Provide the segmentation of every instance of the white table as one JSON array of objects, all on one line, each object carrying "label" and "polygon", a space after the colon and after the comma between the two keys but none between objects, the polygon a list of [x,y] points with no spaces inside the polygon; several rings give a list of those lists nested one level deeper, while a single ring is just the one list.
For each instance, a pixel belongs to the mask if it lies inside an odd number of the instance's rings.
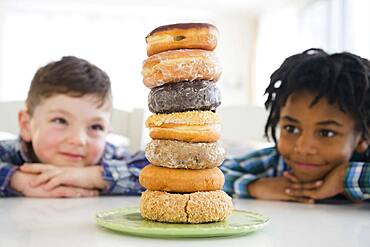
[{"label": "white table", "polygon": [[95,213],[113,208],[132,206],[137,206],[139,202],[139,197],[128,197],[119,196],[79,199],[41,199],[19,198],[0,198],[0,246],[5,247],[19,246],[24,247],[33,246],[37,247],[48,246],[52,247],[63,246],[86,246],[90,247],[99,246],[162,246],[221,246],[226,247],[241,246],[281,246],[285,247],[294,246],[342,246],[347,247],[370,246],[370,203],[333,205],[325,204],[309,205],[294,203],[239,199],[233,201],[236,208],[259,212],[270,218],[270,223],[261,230],[247,235],[236,237],[209,238],[199,239],[155,239],[138,237],[117,233],[95,225]]}]

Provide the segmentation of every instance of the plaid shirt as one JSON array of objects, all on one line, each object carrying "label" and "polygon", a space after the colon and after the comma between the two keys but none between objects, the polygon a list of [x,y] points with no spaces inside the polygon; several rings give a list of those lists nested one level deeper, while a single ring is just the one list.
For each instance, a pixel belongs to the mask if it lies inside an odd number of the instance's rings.
[{"label": "plaid shirt", "polygon": [[[258,150],[238,158],[226,159],[221,167],[225,177],[224,191],[232,195],[243,198],[251,197],[247,190],[247,186],[254,181],[263,177],[275,177],[282,176],[284,171],[290,171],[290,169],[282,158],[278,153],[275,147]],[[352,158],[347,169],[344,181],[344,186],[345,194],[350,198],[354,200],[365,200],[370,199],[370,160],[367,155],[356,154]]]},{"label": "plaid shirt", "polygon": [[[144,189],[139,183],[138,179],[141,170],[148,162],[143,152],[138,152],[131,156],[123,147],[116,147],[111,144],[107,143],[105,149],[103,156],[99,163],[103,168],[103,179],[108,182],[108,187],[102,191],[102,194],[114,194],[139,195]],[[13,140],[0,141],[0,197],[9,196],[20,196],[20,194],[11,188],[9,182],[12,175],[19,167],[25,163],[33,163],[35,162],[27,152],[24,142],[19,139]]]}]

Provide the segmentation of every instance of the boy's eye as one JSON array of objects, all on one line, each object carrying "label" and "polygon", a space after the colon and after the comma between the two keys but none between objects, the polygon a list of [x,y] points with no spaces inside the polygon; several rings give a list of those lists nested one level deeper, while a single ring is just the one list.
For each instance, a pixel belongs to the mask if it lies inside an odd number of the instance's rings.
[{"label": "boy's eye", "polygon": [[104,126],[100,124],[95,124],[90,127],[90,128],[95,131],[104,131]]},{"label": "boy's eye", "polygon": [[61,118],[55,118],[51,120],[53,121],[52,122],[59,124],[63,124],[61,125],[66,124],[67,124],[67,121],[65,119]]},{"label": "boy's eye", "polygon": [[299,129],[296,127],[292,125],[285,125],[284,127],[283,125],[283,129],[287,132],[290,133],[295,134],[299,133]]},{"label": "boy's eye", "polygon": [[325,130],[320,130],[319,132],[319,136],[324,137],[332,137],[336,135],[336,134],[335,132],[330,130],[324,129]]}]

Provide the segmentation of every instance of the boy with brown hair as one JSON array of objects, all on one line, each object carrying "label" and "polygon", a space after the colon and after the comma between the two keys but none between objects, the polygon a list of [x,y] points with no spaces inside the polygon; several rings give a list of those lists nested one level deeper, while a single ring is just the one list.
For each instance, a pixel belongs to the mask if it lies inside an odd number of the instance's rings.
[{"label": "boy with brown hair", "polygon": [[34,197],[79,197],[96,196],[100,194],[137,194],[143,191],[137,180],[141,168],[147,164],[143,153],[131,156],[123,149],[107,143],[105,139],[109,131],[112,111],[112,99],[110,79],[106,73],[94,65],[85,60],[71,56],[64,57],[59,61],[49,63],[37,71],[31,83],[24,109],[19,112],[18,120],[20,129],[20,137],[16,140],[0,141],[0,196],[9,196],[20,195]]}]

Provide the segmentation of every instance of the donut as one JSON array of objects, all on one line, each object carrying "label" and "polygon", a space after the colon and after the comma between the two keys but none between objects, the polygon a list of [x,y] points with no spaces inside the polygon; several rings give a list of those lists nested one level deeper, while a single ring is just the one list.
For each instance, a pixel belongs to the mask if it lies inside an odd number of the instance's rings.
[{"label": "donut", "polygon": [[225,150],[219,142],[209,143],[194,143],[171,140],[153,140],[147,144],[145,151],[145,155],[151,164],[164,167],[186,169],[206,169],[220,166],[225,158]]},{"label": "donut", "polygon": [[149,56],[165,51],[170,50],[187,48],[188,49],[202,49],[211,51],[215,49],[217,45],[217,41],[218,31],[216,27],[210,24],[204,23],[179,23],[176,24],[161,26],[157,28],[152,31],[146,36],[147,50],[147,55]]},{"label": "donut", "polygon": [[143,62],[142,74],[144,85],[149,88],[160,86],[167,83],[172,83],[186,81],[204,80],[217,81],[221,74],[221,68],[214,52],[197,49],[181,49],[179,50],[172,50],[156,54],[150,57]]},{"label": "donut", "polygon": [[178,223],[197,223],[216,222],[225,220],[232,212],[233,206],[231,197],[221,190],[205,192],[197,192],[186,194],[175,194],[166,192],[145,190],[147,191],[142,193],[140,201],[140,210],[142,217],[147,219],[161,222]]},{"label": "donut", "polygon": [[175,140],[187,142],[215,142],[220,139],[220,127],[218,115],[210,111],[188,111],[186,112],[179,112],[167,114],[152,114],[146,121],[146,125],[149,129],[149,134],[152,139],[160,139]]},{"label": "donut", "polygon": [[216,167],[214,168],[193,170],[191,169],[176,169],[157,166],[151,165],[146,165],[142,170],[139,177],[139,181],[142,186],[148,190],[159,191],[173,192],[180,193],[188,193],[200,191],[209,191],[218,190],[222,189],[224,182],[224,176],[220,169]]},{"label": "donut", "polygon": [[150,111],[154,113],[167,113],[188,111],[195,110],[215,110],[221,103],[221,97],[219,89],[216,86],[214,82],[208,81],[196,81],[192,82],[184,82],[167,84],[151,89],[148,98],[148,106]]}]

